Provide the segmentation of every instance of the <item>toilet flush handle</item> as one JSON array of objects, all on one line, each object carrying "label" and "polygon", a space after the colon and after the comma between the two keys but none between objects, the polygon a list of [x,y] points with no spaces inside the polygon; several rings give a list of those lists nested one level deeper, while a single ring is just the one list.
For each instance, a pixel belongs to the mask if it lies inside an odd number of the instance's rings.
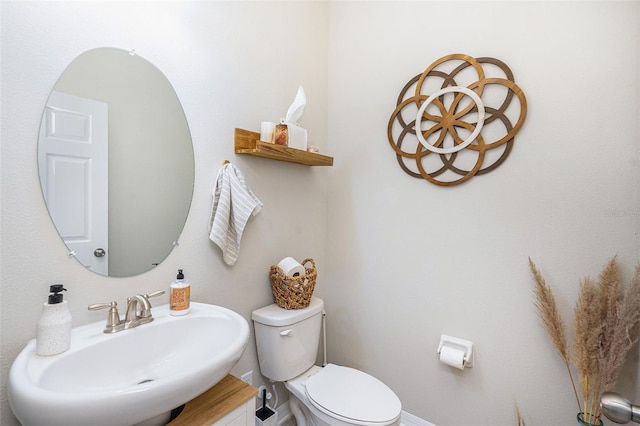
[{"label": "toilet flush handle", "polygon": [[293,331],[292,329],[288,329],[280,332],[280,335],[284,337],[292,337],[293,335]]}]

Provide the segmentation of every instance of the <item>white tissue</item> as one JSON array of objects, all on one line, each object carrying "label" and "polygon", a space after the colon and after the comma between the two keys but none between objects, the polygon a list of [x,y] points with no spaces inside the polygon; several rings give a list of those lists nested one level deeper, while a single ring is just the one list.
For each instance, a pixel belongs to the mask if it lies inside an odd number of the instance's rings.
[{"label": "white tissue", "polygon": [[464,368],[464,360],[465,352],[448,346],[442,346],[440,353],[440,361],[445,364],[463,370]]},{"label": "white tissue", "polygon": [[296,125],[299,119],[302,117],[306,103],[306,96],[304,90],[302,86],[300,86],[294,99],[288,110],[284,120],[285,124],[292,125]]},{"label": "white tissue", "polygon": [[306,96],[303,87],[300,86],[294,99],[288,110],[283,123],[288,126],[288,147],[307,151],[307,131],[298,125],[298,120],[302,117],[306,103]]},{"label": "white tissue", "polygon": [[298,276],[305,275],[306,272],[304,267],[292,257],[286,257],[279,262],[278,265],[287,276],[294,277]]}]

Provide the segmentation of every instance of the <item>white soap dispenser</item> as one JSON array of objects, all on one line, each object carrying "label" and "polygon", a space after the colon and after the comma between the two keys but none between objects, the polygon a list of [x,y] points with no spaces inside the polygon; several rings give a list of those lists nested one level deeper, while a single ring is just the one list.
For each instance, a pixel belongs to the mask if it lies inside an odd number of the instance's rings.
[{"label": "white soap dispenser", "polygon": [[43,356],[57,355],[69,349],[70,345],[72,317],[66,300],[63,300],[62,291],[66,291],[62,284],[50,285],[50,294],[47,302],[43,303],[43,308],[41,316],[37,324],[36,345],[36,354]]}]

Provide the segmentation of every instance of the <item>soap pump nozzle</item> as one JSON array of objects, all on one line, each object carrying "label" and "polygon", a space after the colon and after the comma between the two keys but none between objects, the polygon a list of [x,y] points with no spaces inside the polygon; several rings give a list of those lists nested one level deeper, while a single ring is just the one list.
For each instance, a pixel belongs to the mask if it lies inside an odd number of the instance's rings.
[{"label": "soap pump nozzle", "polygon": [[48,302],[50,304],[57,304],[62,302],[63,300],[63,296],[61,293],[62,291],[66,291],[68,290],[64,288],[62,284],[56,284],[50,286],[50,292],[53,293],[49,295]]}]

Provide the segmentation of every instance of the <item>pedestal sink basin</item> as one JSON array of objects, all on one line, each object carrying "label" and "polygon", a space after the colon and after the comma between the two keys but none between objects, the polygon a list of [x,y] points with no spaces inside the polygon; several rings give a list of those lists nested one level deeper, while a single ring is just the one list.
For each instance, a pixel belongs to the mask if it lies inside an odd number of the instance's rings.
[{"label": "pedestal sink basin", "polygon": [[218,306],[192,302],[190,312],[183,316],[170,316],[168,304],[151,309],[155,321],[113,334],[103,334],[106,320],[74,328],[72,332],[70,349],[62,354],[44,357],[36,355],[35,340],[30,341],[11,366],[9,381],[9,402],[14,413],[24,426],[46,425],[85,426],[129,426],[160,416],[194,398],[221,380],[237,362],[245,350],[249,336],[249,326],[244,318],[231,310]]}]

